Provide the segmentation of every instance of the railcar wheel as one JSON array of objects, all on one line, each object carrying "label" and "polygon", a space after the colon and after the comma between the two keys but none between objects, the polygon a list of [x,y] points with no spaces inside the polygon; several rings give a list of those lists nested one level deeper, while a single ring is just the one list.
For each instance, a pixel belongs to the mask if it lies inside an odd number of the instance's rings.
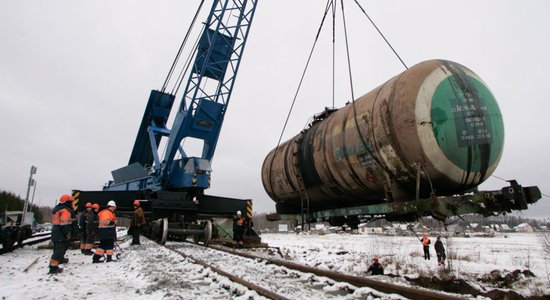
[{"label": "railcar wheel", "polygon": [[212,222],[209,220],[207,220],[205,225],[204,232],[203,240],[204,246],[208,246],[208,245],[212,238]]},{"label": "railcar wheel", "polygon": [[14,247],[15,241],[12,240],[8,238],[7,238],[2,241],[2,244],[4,251],[10,251],[14,249]]},{"label": "railcar wheel", "polygon": [[161,230],[159,236],[159,240],[158,242],[163,245],[166,243],[168,235],[168,220],[167,218],[163,218],[159,221],[161,222],[160,227]]}]

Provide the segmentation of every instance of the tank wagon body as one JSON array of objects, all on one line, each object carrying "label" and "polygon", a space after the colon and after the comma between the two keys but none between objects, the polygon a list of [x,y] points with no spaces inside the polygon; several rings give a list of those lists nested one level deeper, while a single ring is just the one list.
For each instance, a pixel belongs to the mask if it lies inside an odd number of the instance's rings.
[{"label": "tank wagon body", "polygon": [[472,71],[457,63],[444,60],[430,60],[421,63],[394,77],[362,97],[340,109],[317,115],[310,127],[270,152],[264,161],[262,169],[262,179],[265,190],[276,203],[277,213],[282,214],[300,213],[303,208],[303,192],[307,193],[308,209],[315,211],[345,207],[409,201],[432,196],[446,196],[463,193],[474,189],[491,175],[497,166],[503,151],[504,133],[502,115],[494,97],[485,83]]}]

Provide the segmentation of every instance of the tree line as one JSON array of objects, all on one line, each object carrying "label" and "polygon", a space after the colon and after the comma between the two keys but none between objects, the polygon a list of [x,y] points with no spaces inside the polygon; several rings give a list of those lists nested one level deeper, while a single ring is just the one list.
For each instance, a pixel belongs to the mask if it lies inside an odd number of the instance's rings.
[{"label": "tree line", "polygon": [[[544,225],[550,228],[550,218],[542,220],[510,215],[505,215],[486,217],[476,214],[471,214],[458,217],[452,217],[447,220],[447,224],[458,224],[465,227],[467,225],[471,223],[476,223],[485,226],[485,225],[489,226],[495,224],[506,224],[511,228],[512,228],[522,223],[527,223],[537,229]],[[257,213],[259,214],[254,214],[253,219],[254,226],[256,230],[263,230],[267,229],[271,231],[277,231],[279,224],[290,224],[290,221],[279,221],[271,222],[266,219],[266,213]],[[430,228],[434,228],[441,227],[442,223],[441,222],[430,217],[425,217],[418,220],[421,224]],[[392,226],[392,222],[387,221],[383,219],[377,219],[369,222],[369,227],[381,227]]]},{"label": "tree line", "polygon": [[[0,213],[4,213],[6,211],[22,211],[24,207],[25,200],[18,196],[13,193],[5,191],[0,191]],[[51,219],[51,207],[41,207],[29,204],[28,210],[34,213],[34,218],[38,224],[52,220]]]}]

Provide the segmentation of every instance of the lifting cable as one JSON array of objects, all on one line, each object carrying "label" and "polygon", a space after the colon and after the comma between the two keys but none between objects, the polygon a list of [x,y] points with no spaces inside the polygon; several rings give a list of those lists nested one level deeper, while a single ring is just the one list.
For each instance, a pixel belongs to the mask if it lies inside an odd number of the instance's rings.
[{"label": "lifting cable", "polygon": [[335,22],[336,18],[336,5],[332,5],[332,53],[332,103],[332,107],[334,110],[335,106],[335,65],[336,67],[335,60],[335,56],[336,50],[335,46],[336,38],[336,26]]},{"label": "lifting cable", "polygon": [[[494,177],[503,181],[508,182],[510,181],[503,178],[493,174],[491,174],[491,177]],[[550,195],[548,195],[544,193],[541,190],[541,195],[545,197],[550,198]]]},{"label": "lifting cable", "polygon": [[[194,56],[192,55],[193,54],[189,55],[183,67],[178,76],[174,86],[171,91],[172,95],[176,95],[176,94],[179,90],[183,82],[183,78],[187,72],[191,64],[191,61]],[[197,49],[200,38],[202,35],[203,31],[201,31],[201,32],[196,39],[195,43],[192,48],[193,49]]]},{"label": "lifting cable", "polygon": [[162,87],[161,92],[164,92],[172,76],[180,57],[184,47],[187,42],[187,41],[196,21],[199,13],[204,3],[204,0],[201,0],[201,2],[194,16],[190,26],[189,27],[184,39],[179,49],[171,67],[168,74]]},{"label": "lifting cable", "polygon": [[[317,43],[323,26],[328,12],[330,7],[334,6],[334,0],[327,0],[326,7],[319,27],[313,44],[308,57],[305,67],[303,71],[297,88],[290,108],[286,118],[279,138],[276,146],[273,152],[273,157],[271,161],[269,170],[269,174],[271,174],[276,155],[278,150],[280,146],[281,141],[287,125],[294,106],[299,92],[304,79],[315,48]],[[270,187],[273,191],[273,181],[270,181]]]},{"label": "lifting cable", "polygon": [[[290,108],[286,118],[271,161],[270,168],[270,173],[284,133],[301,87],[315,48],[329,9],[332,9],[333,21],[333,63],[333,109],[335,106],[334,104],[335,94],[335,24],[336,6],[334,0],[327,0],[324,14],[315,39],[302,74]],[[343,24],[344,28],[348,68],[350,83],[355,124],[362,142],[370,156],[375,160],[378,165],[388,172],[388,174],[393,174],[385,167],[368,146],[368,143],[359,129],[359,126],[357,118],[357,112],[355,106],[355,101],[350,58],[349,47],[343,0],[341,0]],[[406,69],[408,69],[407,66],[389,42],[363,8],[358,2],[357,0],[354,0],[363,13],[368,19],[384,40]]]},{"label": "lifting cable", "polygon": [[278,141],[276,149],[280,146],[281,140],[287,125],[295,103],[306,73],[314,51],[320,35],[327,14],[329,9],[329,7],[333,5],[333,0],[327,0],[326,8],[320,25],[317,32],[313,45],[311,49],[304,69],[302,74],[296,91],[290,108],[285,121],[283,127],[281,134]]},{"label": "lifting cable", "polygon": [[350,57],[349,46],[346,21],[343,0],[341,0],[342,12],[342,16],[344,29],[345,43],[347,56],[348,68],[348,72],[349,76],[351,93],[353,113],[354,115],[354,120],[357,131],[362,143],[366,150],[369,154],[381,168],[385,170],[388,174],[394,176],[394,175],[380,160],[373,152],[369,147],[369,144],[367,140],[363,135],[360,129],[358,120],[356,107],[355,102],[352,73],[351,66],[351,61]]},{"label": "lifting cable", "polygon": [[379,29],[377,26],[369,16],[364,9],[357,0],[354,0],[355,2],[374,27],[378,32],[383,39],[400,61],[407,70],[408,68],[407,66],[401,58],[397,53],[389,42]]}]

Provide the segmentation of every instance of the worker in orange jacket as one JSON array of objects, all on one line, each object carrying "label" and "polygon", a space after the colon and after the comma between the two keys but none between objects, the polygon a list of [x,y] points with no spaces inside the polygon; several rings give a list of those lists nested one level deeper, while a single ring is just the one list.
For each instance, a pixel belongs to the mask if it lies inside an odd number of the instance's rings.
[{"label": "worker in orange jacket", "polygon": [[111,262],[113,261],[112,257],[114,253],[114,245],[116,238],[116,225],[117,221],[114,212],[116,209],[116,205],[115,201],[111,200],[107,203],[107,208],[99,212],[98,216],[99,218],[98,234],[100,241],[99,245],[95,252],[93,256],[93,263],[104,262],[100,259],[106,254],[107,256],[106,262]]},{"label": "worker in orange jacket", "polygon": [[430,260],[429,246],[431,243],[430,238],[429,240],[428,234],[424,234],[422,239],[421,241],[423,246],[424,256],[425,260]]},{"label": "worker in orange jacket", "polygon": [[49,267],[49,273],[54,274],[62,272],[62,269],[57,265],[68,262],[68,258],[65,258],[64,256],[70,244],[70,240],[77,237],[78,233],[77,229],[76,216],[72,206],[74,199],[71,195],[64,194],[60,197],[58,205],[53,209],[51,238],[53,245],[53,253],[50,260]]}]

